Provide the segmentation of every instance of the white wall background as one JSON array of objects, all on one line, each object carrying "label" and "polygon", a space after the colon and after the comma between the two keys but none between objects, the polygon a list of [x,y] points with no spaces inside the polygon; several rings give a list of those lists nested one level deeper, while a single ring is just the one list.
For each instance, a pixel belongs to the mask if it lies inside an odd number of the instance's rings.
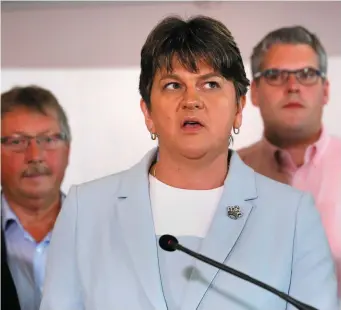
[{"label": "white wall background", "polygon": [[[248,60],[252,47],[267,32],[276,27],[287,25],[302,24],[319,35],[329,54],[329,78],[331,82],[331,100],[325,110],[324,121],[329,132],[341,137],[341,125],[339,121],[341,114],[341,89],[339,79],[341,68],[341,50],[340,37],[335,34],[336,29],[341,29],[341,20],[338,15],[341,10],[341,2],[254,2],[196,3],[92,3],[85,4],[59,3],[54,5],[41,3],[12,3],[3,5],[2,18],[2,55],[1,92],[15,85],[37,84],[53,91],[68,114],[73,135],[71,160],[63,186],[65,192],[73,184],[82,182],[127,168],[138,161],[145,152],[156,144],[150,140],[139,107],[138,81],[139,73],[139,53],[146,36],[157,21],[170,13],[177,13],[183,16],[206,14],[222,20],[233,32],[244,57],[248,74],[250,78]],[[262,132],[262,124],[258,111],[248,102],[244,114],[244,124],[239,135],[235,139],[234,148],[238,148],[259,139]]]}]

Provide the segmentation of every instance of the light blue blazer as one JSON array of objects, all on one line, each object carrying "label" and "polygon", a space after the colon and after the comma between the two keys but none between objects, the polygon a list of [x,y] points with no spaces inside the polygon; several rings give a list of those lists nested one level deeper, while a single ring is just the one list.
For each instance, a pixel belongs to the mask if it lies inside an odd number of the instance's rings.
[{"label": "light blue blazer", "polygon": [[[71,188],[55,226],[49,250],[41,310],[168,310],[161,284],[157,251],[158,241],[155,235],[149,195],[148,170],[156,155],[156,150],[152,150],[137,164],[128,170]],[[330,251],[320,218],[311,196],[283,184],[278,183],[256,173],[242,162],[234,151],[221,200],[208,233],[202,244],[201,253],[250,275],[321,310],[338,310],[336,275]],[[201,278],[190,281],[181,310],[291,310],[295,309],[276,296],[252,284],[198,261],[196,266]],[[239,205],[244,215],[236,220],[227,216],[226,207]]]}]

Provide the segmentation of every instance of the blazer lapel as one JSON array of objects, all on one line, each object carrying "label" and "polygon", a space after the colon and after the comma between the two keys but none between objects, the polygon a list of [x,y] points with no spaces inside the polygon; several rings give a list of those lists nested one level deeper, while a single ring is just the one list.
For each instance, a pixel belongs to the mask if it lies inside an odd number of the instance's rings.
[{"label": "blazer lapel", "polygon": [[132,261],[134,270],[140,282],[142,287],[151,303],[156,310],[166,310],[167,308],[161,286],[157,248],[157,240],[155,234],[153,218],[149,194],[148,170],[152,162],[155,158],[155,149],[145,156],[141,163],[126,172],[122,178],[121,185],[117,195],[118,201],[118,208],[117,206],[120,227]]},{"label": "blazer lapel", "polygon": [[[221,263],[224,263],[235,246],[252,210],[252,205],[251,201],[257,197],[255,182],[255,175],[252,169],[246,166],[235,152],[233,152],[228,175],[224,185],[224,190],[216,212],[207,235],[202,242],[200,253],[213,259]],[[182,309],[196,309],[200,303],[203,297],[219,271],[218,269],[209,265],[199,261],[195,261],[194,267],[189,283]],[[243,215],[234,219],[228,215],[228,207],[238,206]]]}]

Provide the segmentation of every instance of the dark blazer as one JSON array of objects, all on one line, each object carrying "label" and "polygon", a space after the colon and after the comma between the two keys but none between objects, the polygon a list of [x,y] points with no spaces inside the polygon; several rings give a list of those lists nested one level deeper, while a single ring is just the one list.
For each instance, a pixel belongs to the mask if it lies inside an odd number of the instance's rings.
[{"label": "dark blazer", "polygon": [[1,228],[1,310],[20,310],[20,306],[18,298],[17,293],[13,280],[8,264],[7,259],[7,253],[4,235],[4,232]]}]

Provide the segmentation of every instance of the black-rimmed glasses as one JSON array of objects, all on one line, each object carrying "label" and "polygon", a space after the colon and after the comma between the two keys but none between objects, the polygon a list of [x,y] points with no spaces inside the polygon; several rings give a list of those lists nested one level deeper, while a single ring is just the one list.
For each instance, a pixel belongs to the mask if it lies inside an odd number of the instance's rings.
[{"label": "black-rimmed glasses", "polygon": [[321,71],[311,67],[306,67],[301,69],[293,70],[281,69],[271,68],[254,74],[254,78],[257,79],[263,77],[268,84],[275,86],[279,86],[283,85],[288,81],[290,74],[294,75],[299,83],[303,85],[309,86],[315,84],[319,78],[325,79],[326,77],[325,73]]}]

